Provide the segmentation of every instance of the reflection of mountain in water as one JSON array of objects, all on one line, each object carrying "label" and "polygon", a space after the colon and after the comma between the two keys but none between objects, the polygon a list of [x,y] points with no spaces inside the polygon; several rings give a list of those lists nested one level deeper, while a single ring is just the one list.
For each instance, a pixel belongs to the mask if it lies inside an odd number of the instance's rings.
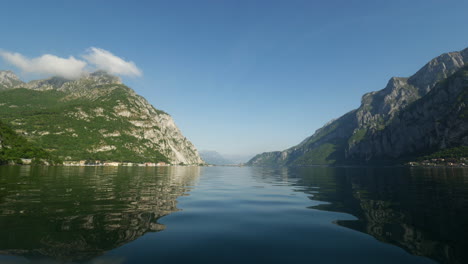
[{"label": "reflection of mountain in water", "polygon": [[88,167],[60,168],[0,167],[0,254],[22,255],[31,258],[49,257],[61,261],[83,261],[100,255],[109,250],[125,244],[149,232],[163,231],[164,226],[156,222],[159,218],[177,210],[177,197],[188,194],[189,188],[199,176],[199,168],[195,167],[132,168],[126,167]]},{"label": "reflection of mountain in water", "polygon": [[[442,263],[468,263],[467,241],[468,233],[468,184],[467,171],[462,169],[420,169],[390,168],[372,169],[314,168],[297,170],[299,180],[297,184],[301,187],[314,187],[312,199],[329,202],[313,208],[317,209],[348,213],[356,216],[358,220],[339,221],[335,222],[342,226],[370,234],[378,240],[396,245],[415,255],[425,256]],[[311,188],[307,188],[303,191],[310,192]]]}]

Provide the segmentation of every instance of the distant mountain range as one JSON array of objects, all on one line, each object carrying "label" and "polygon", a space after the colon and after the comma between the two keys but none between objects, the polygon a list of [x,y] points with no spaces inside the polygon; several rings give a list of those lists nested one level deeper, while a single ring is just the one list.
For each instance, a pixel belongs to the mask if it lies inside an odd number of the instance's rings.
[{"label": "distant mountain range", "polygon": [[204,151],[200,151],[200,155],[204,161],[208,164],[217,165],[232,165],[237,163],[233,161],[228,159],[219,153],[215,151],[214,151],[202,150]]},{"label": "distant mountain range", "polygon": [[[199,164],[204,163],[193,144],[184,137],[169,114],[155,108],[130,88],[121,83],[119,78],[102,71],[89,74],[77,80],[69,80],[57,77],[23,83],[12,71],[0,71],[0,120],[19,137],[23,137],[37,149],[43,149],[52,155],[64,160],[103,160],[133,162],[167,162],[175,164]],[[0,153],[6,149],[8,139],[0,134]]]},{"label": "distant mountain range", "polygon": [[362,98],[361,106],[328,123],[297,145],[283,151],[267,152],[255,156],[246,164],[254,166],[266,166],[340,164],[398,163],[438,151],[468,145],[468,48],[460,52],[452,52],[441,55],[432,60],[411,77],[407,78],[394,77],[390,79],[386,87],[382,90],[365,94]]}]

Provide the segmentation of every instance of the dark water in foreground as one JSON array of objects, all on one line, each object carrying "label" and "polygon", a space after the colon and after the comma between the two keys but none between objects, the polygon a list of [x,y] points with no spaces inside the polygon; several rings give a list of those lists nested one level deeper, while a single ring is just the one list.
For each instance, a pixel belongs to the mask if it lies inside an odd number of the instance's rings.
[{"label": "dark water in foreground", "polygon": [[359,168],[308,168],[284,169],[212,167],[208,168],[186,167],[158,168],[64,167],[0,167],[0,263],[181,263],[468,263],[468,170],[459,169]]}]

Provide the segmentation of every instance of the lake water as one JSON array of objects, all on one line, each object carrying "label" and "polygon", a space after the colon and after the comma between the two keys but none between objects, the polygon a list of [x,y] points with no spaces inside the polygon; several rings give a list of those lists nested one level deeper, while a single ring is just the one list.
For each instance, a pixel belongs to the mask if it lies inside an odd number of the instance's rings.
[{"label": "lake water", "polygon": [[468,171],[463,169],[371,168],[334,168],[320,167],[283,169],[223,167],[172,167],[150,168],[115,167],[56,167],[2,166],[0,170],[0,263],[282,263],[468,263]]}]

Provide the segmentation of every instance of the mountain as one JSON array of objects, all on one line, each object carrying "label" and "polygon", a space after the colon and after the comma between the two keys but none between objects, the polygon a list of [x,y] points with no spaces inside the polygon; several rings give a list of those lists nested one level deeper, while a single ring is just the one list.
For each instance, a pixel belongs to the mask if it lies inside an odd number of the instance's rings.
[{"label": "mountain", "polygon": [[0,90],[9,89],[7,88],[12,88],[23,85],[23,82],[11,71],[0,71]]},{"label": "mountain", "polygon": [[41,164],[46,162],[50,164],[60,162],[49,153],[43,149],[30,142],[23,136],[19,135],[8,126],[2,122],[0,122],[0,164],[5,164],[11,162],[18,163],[22,163],[21,159],[34,159],[33,163],[37,164]]},{"label": "mountain", "polygon": [[219,153],[215,151],[200,151],[200,154],[202,158],[206,163],[214,165],[231,165],[236,163],[226,158]]},{"label": "mountain", "polygon": [[444,149],[452,148],[463,145],[468,145],[467,98],[468,83],[467,78],[468,48],[460,52],[452,52],[444,54],[432,60],[412,76],[408,78],[394,77],[390,79],[386,87],[382,90],[365,94],[362,98],[360,107],[347,113],[339,118],[331,121],[296,146],[282,151],[262,153],[251,159],[247,164],[255,166],[286,165],[341,164],[379,162],[395,162]]},{"label": "mountain", "polygon": [[10,71],[0,71],[0,119],[7,123],[18,133],[64,160],[105,160],[135,162],[157,162],[162,161],[177,164],[199,164],[203,162],[193,144],[184,137],[169,114],[155,108],[130,88],[122,84],[121,79],[101,71],[89,74],[77,80],[69,80],[58,77],[24,83]]},{"label": "mountain", "polygon": [[229,160],[233,162],[233,164],[244,164],[248,161],[253,157],[256,155],[252,154],[224,154],[224,157]]}]

